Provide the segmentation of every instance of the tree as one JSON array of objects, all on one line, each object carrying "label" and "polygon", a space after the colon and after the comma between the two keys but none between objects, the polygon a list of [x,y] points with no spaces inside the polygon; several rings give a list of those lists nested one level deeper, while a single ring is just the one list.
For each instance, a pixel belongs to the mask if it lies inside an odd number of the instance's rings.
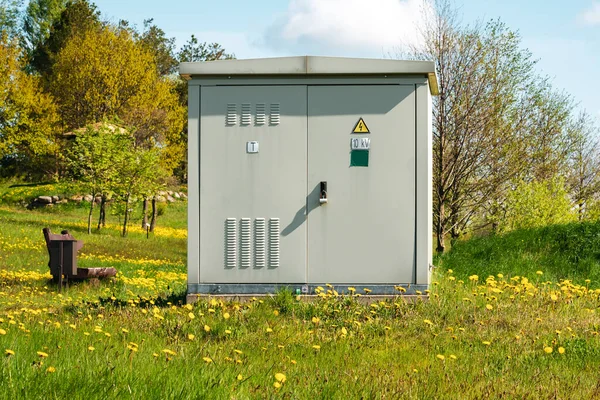
[{"label": "tree", "polygon": [[43,45],[50,36],[51,29],[61,16],[61,13],[65,10],[68,0],[30,0],[25,11],[23,19],[23,25],[22,46],[26,51],[30,58],[34,56],[35,50]]},{"label": "tree", "polygon": [[130,133],[112,129],[110,124],[98,124],[94,126],[90,125],[78,131],[74,142],[70,147],[68,153],[68,162],[72,178],[78,181],[92,196],[87,223],[88,234],[91,234],[91,224],[96,196],[100,194],[104,195],[115,188],[118,177],[121,173],[119,168],[123,163],[122,159],[130,155],[124,150],[128,149],[131,138]]},{"label": "tree", "polygon": [[21,51],[15,39],[10,39],[8,33],[0,33],[0,59],[4,60],[0,65],[0,165],[5,169],[12,169],[12,174],[27,173],[52,175],[56,173],[59,146],[58,129],[58,117],[55,105],[51,97],[41,91],[39,78],[26,74],[23,70],[23,65],[20,56]]},{"label": "tree", "polygon": [[117,118],[125,126],[130,127],[136,141],[136,145],[148,149],[158,145],[167,148],[161,161],[168,170],[178,164],[183,155],[179,141],[185,118],[185,108],[179,104],[173,80],[159,76],[152,54],[143,46],[135,41],[129,29],[108,26],[97,29],[91,29],[83,34],[72,37],[56,57],[50,89],[57,101],[62,119],[66,126],[71,129],[108,118],[113,119]]},{"label": "tree", "polygon": [[48,77],[51,73],[55,61],[55,57],[72,38],[90,30],[101,28],[100,14],[97,10],[95,5],[91,4],[86,0],[68,0],[58,19],[52,24],[48,37],[33,49],[30,62],[32,68],[43,76]]},{"label": "tree", "polygon": [[24,0],[0,0],[0,35],[3,31],[10,39],[17,37],[19,33],[20,8]]},{"label": "tree", "polygon": [[585,219],[590,203],[593,203],[600,191],[600,140],[599,135],[600,131],[589,114],[583,111],[579,115],[571,124],[569,131],[570,141],[570,155],[566,171],[568,188],[572,198],[577,208],[579,222]]},{"label": "tree", "polygon": [[179,62],[190,62],[211,61],[225,59],[232,59],[236,57],[232,54],[227,54],[220,44],[216,43],[199,42],[197,38],[192,34],[191,37],[183,46],[177,54]]},{"label": "tree", "polygon": [[157,67],[157,71],[160,76],[163,76],[172,74],[176,71],[178,63],[175,54],[175,38],[167,38],[165,32],[153,23],[153,19],[144,20],[144,30],[139,37],[139,41],[154,57],[155,63]]}]

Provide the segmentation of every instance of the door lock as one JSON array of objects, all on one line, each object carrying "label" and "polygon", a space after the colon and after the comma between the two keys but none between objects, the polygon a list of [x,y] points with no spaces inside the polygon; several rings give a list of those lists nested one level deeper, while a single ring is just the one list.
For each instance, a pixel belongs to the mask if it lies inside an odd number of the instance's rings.
[{"label": "door lock", "polygon": [[320,184],[320,194],[319,201],[320,205],[326,204],[328,202],[327,193],[327,182],[325,181],[321,181]]}]

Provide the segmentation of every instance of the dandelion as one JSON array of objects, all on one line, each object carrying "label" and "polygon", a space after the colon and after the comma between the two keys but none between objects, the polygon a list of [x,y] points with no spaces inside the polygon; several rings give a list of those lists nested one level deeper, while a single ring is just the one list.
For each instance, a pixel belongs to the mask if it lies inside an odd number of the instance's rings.
[{"label": "dandelion", "polygon": [[173,351],[169,349],[163,349],[162,352],[168,355],[173,355],[173,356],[177,354]]},{"label": "dandelion", "polygon": [[341,330],[341,332],[343,335],[347,335],[347,329],[344,327],[342,327]]},{"label": "dandelion", "polygon": [[544,347],[544,352],[548,354],[552,353],[553,352],[553,348],[548,346]]},{"label": "dandelion", "polygon": [[558,350],[559,354],[564,354],[565,352],[565,351],[564,347],[559,347]]},{"label": "dandelion", "polygon": [[6,330],[0,328],[0,335],[6,335],[7,331],[6,333]]},{"label": "dandelion", "polygon": [[318,350],[322,347],[319,345],[313,345],[312,348],[316,350]]},{"label": "dandelion", "polygon": [[371,292],[371,289],[365,288],[363,288],[363,291],[368,294],[369,293]]},{"label": "dandelion", "polygon": [[312,317],[311,321],[316,324],[318,324],[320,321],[321,320],[317,317]]},{"label": "dandelion", "polygon": [[282,387],[280,386],[282,386],[280,382],[274,382],[273,386],[278,389]]},{"label": "dandelion", "polygon": [[44,352],[38,351],[37,354],[39,356],[42,358],[44,358],[48,357],[48,354]]},{"label": "dandelion", "polygon": [[551,295],[551,299],[552,301],[556,301],[558,300],[558,296],[554,294]]},{"label": "dandelion", "polygon": [[89,351],[93,351],[96,349],[92,346],[89,346],[88,349]]},{"label": "dandelion", "polygon": [[234,349],[234,352],[238,354],[242,354],[244,353],[240,350],[236,349]]},{"label": "dandelion", "polygon": [[286,381],[286,375],[282,373],[277,373],[273,376],[275,376],[275,378],[278,382],[282,382],[282,383]]},{"label": "dandelion", "polygon": [[435,324],[431,323],[433,322],[427,319],[426,319],[422,321],[424,322],[424,323],[429,325],[432,326]]},{"label": "dandelion", "polygon": [[279,316],[279,311],[278,310],[274,310],[273,313],[274,316]]},{"label": "dandelion", "polygon": [[238,374],[237,379],[239,381],[243,380],[243,378],[242,374]]},{"label": "dandelion", "polygon": [[226,335],[227,334],[231,334],[233,332],[230,330],[225,330]]},{"label": "dandelion", "polygon": [[15,355],[15,352],[14,351],[9,349],[5,349],[5,354],[6,356],[10,356]]},{"label": "dandelion", "polygon": [[54,373],[56,371],[55,367],[51,366],[49,366],[46,370],[46,372],[50,373]]},{"label": "dandelion", "polygon": [[195,335],[190,333],[189,335],[188,333],[188,338],[191,342],[193,339],[194,341]]},{"label": "dandelion", "polygon": [[537,273],[536,274],[540,276],[543,275],[543,272],[539,270],[535,272]]},{"label": "dandelion", "polygon": [[437,358],[442,361],[446,360],[445,359],[445,356],[440,354],[437,354],[436,357]]},{"label": "dandelion", "polygon": [[486,307],[486,309],[491,310],[493,310],[493,306],[491,304],[487,304]]},{"label": "dandelion", "polygon": [[471,277],[470,275],[468,279],[471,281],[476,282],[477,282],[479,278],[477,275],[471,275]]},{"label": "dandelion", "polygon": [[453,354],[452,353],[449,357],[454,360],[455,360],[458,358]]},{"label": "dandelion", "polygon": [[204,325],[204,331],[206,332],[210,332],[211,329],[210,326],[206,325]]},{"label": "dandelion", "polygon": [[266,332],[269,333],[273,332],[273,329],[271,328],[266,328]]},{"label": "dandelion", "polygon": [[482,343],[487,346],[491,345],[491,342],[489,341],[483,341]]},{"label": "dandelion", "polygon": [[189,313],[188,314],[188,318],[191,320],[193,320],[195,317],[193,313],[191,312]]},{"label": "dandelion", "polygon": [[209,357],[203,357],[203,360],[207,363],[211,363],[214,361]]}]

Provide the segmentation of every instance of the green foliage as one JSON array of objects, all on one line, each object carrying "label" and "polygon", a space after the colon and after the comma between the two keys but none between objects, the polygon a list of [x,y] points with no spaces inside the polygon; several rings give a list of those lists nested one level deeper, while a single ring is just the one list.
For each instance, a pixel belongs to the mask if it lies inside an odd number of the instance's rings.
[{"label": "green foliage", "polygon": [[138,38],[139,42],[153,54],[158,73],[160,76],[169,75],[175,73],[177,68],[178,63],[175,57],[175,38],[167,38],[165,33],[163,30],[153,23],[153,19],[148,19],[144,21],[144,30]]},{"label": "green foliage", "polygon": [[49,37],[51,29],[55,23],[59,19],[69,0],[30,0],[25,11],[23,22],[22,47],[26,50],[29,57],[33,58],[35,51],[43,45]]},{"label": "green foliage", "polygon": [[500,232],[504,232],[517,229],[539,227],[547,225],[566,223],[577,219],[576,213],[572,209],[568,194],[562,179],[558,178],[555,178],[545,181],[520,182],[515,189],[508,194],[505,207],[506,211],[504,217],[498,221],[498,228]]},{"label": "green foliage", "polygon": [[544,271],[543,279],[557,280],[564,279],[571,279],[583,285],[585,279],[590,279],[595,282],[600,282],[600,222],[583,222],[516,230],[505,234],[492,235],[457,241],[449,252],[438,258],[438,264],[445,269],[452,269],[456,275],[465,279],[474,273],[482,278],[499,273],[509,276],[521,275],[532,276],[539,270]]},{"label": "green foliage", "polygon": [[4,34],[8,35],[11,39],[17,37],[19,34],[19,30],[20,8],[23,3],[23,0],[0,0],[0,34],[4,33]]},{"label": "green foliage", "polygon": [[180,50],[177,55],[179,62],[191,62],[210,61],[235,58],[235,55],[226,53],[220,44],[216,43],[210,43],[202,42],[201,44],[193,34],[191,37],[183,46]]}]

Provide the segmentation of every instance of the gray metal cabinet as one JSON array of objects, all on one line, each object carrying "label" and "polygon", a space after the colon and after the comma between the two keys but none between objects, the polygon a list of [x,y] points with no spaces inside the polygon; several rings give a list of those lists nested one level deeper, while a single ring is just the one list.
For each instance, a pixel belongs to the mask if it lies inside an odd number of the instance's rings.
[{"label": "gray metal cabinet", "polygon": [[437,91],[433,63],[377,60],[352,60],[311,57],[182,64],[180,72],[189,79],[188,293],[266,293],[284,285],[305,293],[322,284],[370,286],[375,293],[394,293],[394,285],[412,285],[412,289],[428,287],[431,256],[431,96]]}]

